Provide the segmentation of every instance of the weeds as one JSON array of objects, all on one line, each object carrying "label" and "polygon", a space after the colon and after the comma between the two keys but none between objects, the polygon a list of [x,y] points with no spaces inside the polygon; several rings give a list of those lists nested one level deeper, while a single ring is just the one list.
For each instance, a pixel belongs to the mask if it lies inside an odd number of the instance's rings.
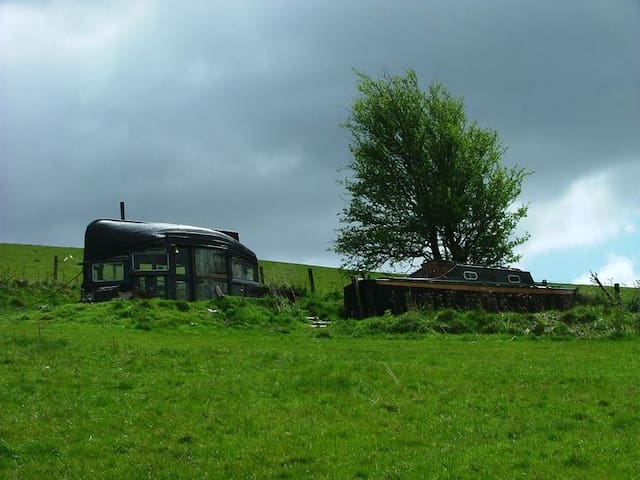
[{"label": "weeds", "polygon": [[395,316],[390,314],[361,320],[338,320],[333,328],[342,334],[355,336],[385,334],[494,334],[539,337],[573,338],[622,338],[626,336],[640,334],[640,314],[632,313],[622,308],[603,305],[595,307],[582,305],[565,312],[551,311],[536,313],[527,313],[505,312],[494,314],[480,310],[458,311],[453,309],[435,310],[414,310]]},{"label": "weeds", "polygon": [[67,320],[100,324],[117,324],[145,331],[160,328],[194,327],[201,324],[237,328],[259,328],[286,333],[308,323],[308,316],[329,322],[328,333],[359,336],[368,335],[487,334],[586,338],[593,337],[622,338],[640,333],[640,312],[636,312],[634,296],[625,304],[614,305],[583,303],[565,312],[551,311],[532,314],[511,312],[491,313],[482,310],[428,309],[414,309],[400,315],[389,314],[363,320],[342,319],[342,299],[339,293],[310,294],[298,292],[293,300],[278,292],[259,298],[227,296],[207,302],[192,302],[157,299],[134,299],[127,301],[114,301],[94,305],[78,303],[73,289],[64,289],[55,284],[44,282],[13,282],[0,290],[0,305],[5,312],[20,312],[28,318],[34,318],[40,321]]}]

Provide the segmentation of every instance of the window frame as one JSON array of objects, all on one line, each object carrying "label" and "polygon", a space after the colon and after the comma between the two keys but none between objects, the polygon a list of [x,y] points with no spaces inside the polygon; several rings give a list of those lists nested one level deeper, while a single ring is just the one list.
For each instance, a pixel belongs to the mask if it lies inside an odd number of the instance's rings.
[{"label": "window frame", "polygon": [[[229,260],[228,251],[226,248],[214,247],[193,247],[193,272],[196,279],[201,278],[209,278],[228,281],[230,275],[229,272]],[[212,273],[204,273],[199,271],[198,255],[200,251],[206,251],[210,252],[213,251],[221,255],[224,261],[219,263],[220,265],[224,265],[224,271],[215,271]]]},{"label": "window frame", "polygon": [[470,270],[467,270],[463,271],[463,276],[464,280],[469,281],[477,281],[478,279],[478,273],[474,271]]},{"label": "window frame", "polygon": [[[108,261],[96,262],[91,263],[91,279],[92,283],[121,283],[125,281],[126,277],[126,261],[123,260],[119,261]],[[96,273],[97,273],[95,269],[97,265],[102,265],[103,269],[109,265],[114,266],[120,266],[122,270],[122,276],[118,278],[106,279],[100,279],[96,278]]]},{"label": "window frame", "polygon": [[[137,275],[144,274],[168,274],[170,270],[170,262],[169,253],[166,248],[162,249],[150,249],[141,251],[131,252],[131,271]],[[166,268],[152,268],[148,270],[136,268],[136,257],[139,255],[163,255],[166,261],[163,266]],[[149,263],[144,262],[145,265]],[[152,262],[151,265],[155,265]]]},{"label": "window frame", "polygon": [[[242,258],[236,256],[232,256],[231,261],[231,278],[234,283],[257,283],[258,266],[255,264]],[[236,276],[236,266],[238,266],[241,268],[241,272],[240,276]],[[252,274],[250,277],[245,274],[250,270]]]}]

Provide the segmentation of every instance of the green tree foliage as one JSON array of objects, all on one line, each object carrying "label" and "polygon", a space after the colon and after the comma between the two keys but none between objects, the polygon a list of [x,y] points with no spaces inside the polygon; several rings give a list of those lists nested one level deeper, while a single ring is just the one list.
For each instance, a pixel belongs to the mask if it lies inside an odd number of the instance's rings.
[{"label": "green tree foliage", "polygon": [[453,97],[441,83],[433,83],[426,92],[421,91],[415,72],[409,70],[405,76],[385,76],[377,80],[357,72],[359,97],[354,101],[348,119],[343,125],[352,135],[351,151],[352,159],[347,166],[352,173],[343,181],[351,201],[342,212],[334,250],[344,256],[345,265],[369,271],[386,263],[397,264],[421,258],[425,260],[448,260],[494,265],[518,260],[513,248],[525,242],[529,235],[513,239],[514,229],[527,212],[526,205],[513,206],[521,191],[521,183],[528,173],[519,168],[505,168],[499,163],[505,150],[496,132],[467,120],[462,99]]}]

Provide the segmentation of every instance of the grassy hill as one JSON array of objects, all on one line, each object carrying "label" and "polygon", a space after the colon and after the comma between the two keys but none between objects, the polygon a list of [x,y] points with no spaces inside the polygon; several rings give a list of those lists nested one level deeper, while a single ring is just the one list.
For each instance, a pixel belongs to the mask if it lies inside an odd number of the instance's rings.
[{"label": "grassy hill", "polygon": [[17,279],[33,282],[54,281],[54,258],[58,256],[58,282],[68,282],[73,280],[77,277],[78,286],[82,280],[79,276],[81,269],[80,263],[83,257],[83,249],[68,247],[56,247],[36,245],[14,244],[0,243],[0,280]]},{"label": "grassy hill", "polygon": [[[54,278],[54,258],[58,257],[58,274],[57,283],[66,285],[73,290],[77,288],[78,294],[82,278],[80,264],[83,258],[83,248],[0,243],[0,281],[20,280],[32,283],[52,282]],[[351,273],[337,268],[263,260],[259,261],[263,283],[280,287],[294,287],[307,291],[311,289],[309,273],[311,268],[316,292],[321,295],[331,293],[341,294],[343,287],[350,282]],[[594,297],[602,295],[598,287],[591,285],[580,285],[579,294],[583,297]],[[638,295],[637,289],[622,287],[621,293],[624,302]]]},{"label": "grassy hill", "polygon": [[[73,286],[79,286],[82,280],[80,264],[83,258],[83,249],[79,248],[0,243],[0,281],[10,279],[17,279],[29,282],[48,282],[54,280],[54,258],[58,257],[58,282],[69,283]],[[259,260],[264,284],[271,285],[295,287],[310,291],[309,268],[312,271],[316,293],[341,292],[344,285],[349,282],[349,273],[336,268],[289,263],[265,260]]]}]

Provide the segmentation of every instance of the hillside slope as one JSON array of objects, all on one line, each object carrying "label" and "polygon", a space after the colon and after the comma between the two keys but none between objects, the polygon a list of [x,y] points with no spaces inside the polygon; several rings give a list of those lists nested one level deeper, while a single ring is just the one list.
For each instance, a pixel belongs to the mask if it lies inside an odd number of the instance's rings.
[{"label": "hillside slope", "polygon": [[[83,248],[0,243],[0,281],[15,280],[24,280],[30,282],[54,281],[54,258],[58,257],[58,266],[57,281],[79,286],[82,282],[81,267],[83,256]],[[311,269],[316,292],[320,293],[331,292],[341,292],[344,285],[349,282],[349,274],[340,269],[328,267],[306,265],[265,260],[259,260],[264,284],[270,285],[295,287],[310,290],[309,268]]]}]

